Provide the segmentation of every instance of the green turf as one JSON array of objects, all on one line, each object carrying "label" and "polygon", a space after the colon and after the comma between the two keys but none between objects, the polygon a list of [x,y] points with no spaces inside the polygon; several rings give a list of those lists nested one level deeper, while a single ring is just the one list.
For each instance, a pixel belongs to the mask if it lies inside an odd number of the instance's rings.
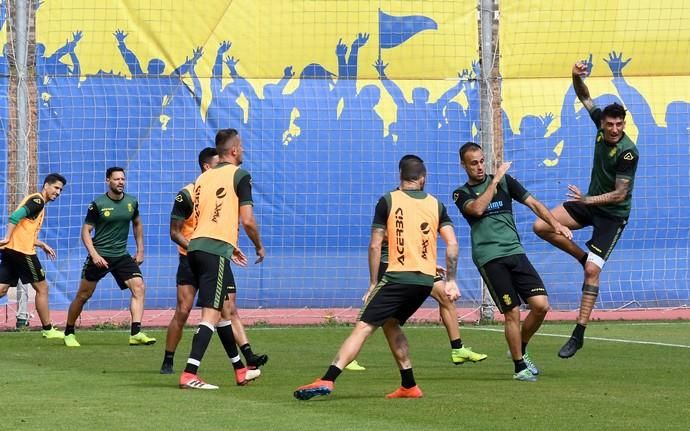
[{"label": "green turf", "polygon": [[[494,429],[529,430],[594,429],[619,430],[645,429],[688,430],[687,408],[690,395],[687,372],[690,361],[690,322],[650,324],[610,323],[596,322],[587,330],[588,337],[679,344],[686,348],[590,339],[575,357],[564,361],[555,356],[572,325],[546,324],[530,345],[531,356],[543,371],[537,383],[514,382],[501,326],[462,327],[464,343],[490,356],[483,363],[452,366],[445,331],[437,326],[407,328],[416,378],[426,397],[418,400],[386,400],[382,396],[399,386],[399,375],[381,333],[375,334],[365,346],[358,361],[368,368],[363,372],[343,372],[332,396],[303,402],[292,399],[293,389],[322,375],[350,327],[270,328],[249,329],[254,349],[271,356],[261,379],[246,387],[235,386],[228,362],[216,337],[206,355],[199,375],[222,388],[217,391],[177,390],[178,375],[158,375],[163,349],[163,331],[149,331],[160,340],[155,346],[127,347],[128,333],[117,331],[78,331],[81,348],[67,350],[59,340],[42,340],[39,332],[19,333],[0,333],[0,396],[0,429],[111,429],[164,430],[168,429],[283,430],[403,430]],[[176,359],[176,371],[180,372],[189,351],[191,330],[187,330]]]}]

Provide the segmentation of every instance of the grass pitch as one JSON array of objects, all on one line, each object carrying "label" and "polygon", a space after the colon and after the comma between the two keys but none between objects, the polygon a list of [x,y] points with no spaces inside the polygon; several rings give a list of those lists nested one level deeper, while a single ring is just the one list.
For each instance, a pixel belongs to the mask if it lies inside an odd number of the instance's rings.
[{"label": "grass pitch", "polygon": [[129,347],[127,331],[77,331],[81,348],[67,349],[60,340],[42,340],[40,332],[0,333],[0,395],[0,429],[65,430],[135,429],[252,430],[394,430],[501,429],[520,430],[590,429],[622,430],[643,429],[686,430],[690,386],[687,378],[690,362],[690,322],[631,323],[627,322],[591,323],[583,349],[573,359],[561,360],[555,355],[571,331],[572,324],[546,324],[530,344],[530,354],[542,371],[537,383],[514,382],[501,326],[461,327],[463,342],[490,357],[479,364],[451,365],[449,344],[442,326],[406,327],[416,379],[426,396],[417,400],[385,400],[384,395],[399,386],[399,374],[380,330],[370,339],[357,360],[368,369],[363,372],[343,372],[332,395],[303,402],[292,398],[293,389],[322,375],[351,328],[335,326],[292,328],[249,328],[253,349],[271,356],[261,378],[247,387],[235,387],[232,371],[218,339],[214,338],[199,371],[203,379],[222,387],[216,391],[179,390],[176,383],[189,351],[192,329],[187,329],[176,356],[175,375],[158,374],[164,348],[165,331],[146,331],[159,339],[155,346]]}]

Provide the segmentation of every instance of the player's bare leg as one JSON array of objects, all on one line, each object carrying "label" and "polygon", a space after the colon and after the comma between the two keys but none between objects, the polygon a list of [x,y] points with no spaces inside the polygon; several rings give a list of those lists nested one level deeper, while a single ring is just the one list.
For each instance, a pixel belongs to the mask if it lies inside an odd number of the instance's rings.
[{"label": "player's bare leg", "polygon": [[590,260],[586,261],[584,272],[584,280],[580,305],[579,313],[575,329],[569,339],[559,351],[558,356],[562,358],[570,358],[584,345],[584,332],[589,321],[598,296],[599,290],[601,268],[600,265],[603,266],[604,260],[595,255],[590,255]]},{"label": "player's bare leg", "polygon": [[504,312],[504,333],[514,364],[514,369],[515,373],[512,377],[516,380],[533,382],[537,380],[528,368],[523,358],[522,347],[522,331],[520,323],[520,309],[518,305]]},{"label": "player's bare leg", "polygon": [[[550,225],[538,218],[533,225],[533,231],[541,238],[569,254],[582,263],[586,252],[573,241],[562,235],[555,233]],[[574,220],[561,204],[551,211],[554,217],[563,225],[572,230],[577,230],[583,227]]]},{"label": "player's bare leg", "polygon": [[487,358],[487,354],[477,353],[472,351],[471,347],[464,347],[461,338],[460,331],[457,319],[457,310],[454,302],[449,299],[445,293],[445,284],[444,280],[439,280],[434,283],[432,288],[431,295],[437,302],[439,306],[439,313],[442,321],[446,329],[451,346],[451,359],[454,364],[459,365],[467,361],[478,362]]},{"label": "player's bare leg", "polygon": [[174,357],[175,352],[183,333],[184,326],[187,321],[193,305],[194,298],[196,294],[196,289],[191,285],[177,285],[177,299],[175,312],[168,326],[166,336],[166,346],[163,361],[160,372],[162,374],[172,374]]},{"label": "player's bare leg", "polygon": [[148,345],[155,344],[156,340],[155,338],[147,336],[144,332],[141,331],[141,324],[144,312],[145,286],[143,278],[139,277],[134,277],[125,281],[125,284],[129,289],[131,293],[130,307],[131,319],[131,330],[129,340],[129,346]]},{"label": "player's bare leg", "polygon": [[268,361],[268,356],[264,354],[255,354],[252,350],[243,324],[240,317],[236,303],[236,293],[229,293],[227,302],[229,302],[230,320],[232,324],[233,332],[236,342],[245,358],[248,367],[253,369],[258,368],[263,365]]},{"label": "player's bare leg", "polygon": [[397,398],[419,398],[423,396],[421,389],[417,385],[414,376],[411,361],[409,357],[409,346],[408,341],[399,323],[396,319],[388,319],[383,326],[383,330],[389,345],[389,347],[398,365],[401,378],[401,386],[393,392],[385,396],[390,399]]}]

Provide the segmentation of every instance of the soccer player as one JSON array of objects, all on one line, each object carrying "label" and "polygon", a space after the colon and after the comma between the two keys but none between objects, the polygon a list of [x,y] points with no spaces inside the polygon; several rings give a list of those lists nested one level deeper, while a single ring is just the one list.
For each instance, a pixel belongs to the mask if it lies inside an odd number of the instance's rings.
[{"label": "soccer player", "polygon": [[198,289],[197,305],[202,308],[201,319],[193,338],[191,352],[179,381],[180,388],[199,389],[219,389],[214,385],[208,384],[198,377],[197,372],[213,334],[216,330],[235,370],[236,384],[243,385],[260,376],[260,370],[246,368],[242,363],[236,346],[228,311],[223,305],[229,291],[234,291],[236,287],[229,260],[243,267],[247,264],[247,258],[237,246],[240,222],[255,247],[258,258],[255,263],[263,262],[265,250],[261,242],[258,226],[254,216],[250,174],[239,166],[243,163],[243,149],[240,137],[236,129],[222,129],[216,135],[215,143],[220,163],[213,169],[208,170],[199,176],[194,184],[194,213],[197,223],[187,247],[189,263]]},{"label": "soccer player", "polygon": [[[567,238],[573,238],[570,230],[559,223],[550,212],[517,181],[506,173],[510,166],[510,162],[502,163],[494,175],[486,175],[484,156],[481,146],[469,141],[459,149],[461,163],[468,177],[468,181],[453,192],[453,200],[471,228],[472,257],[496,305],[505,318],[504,333],[514,364],[514,380],[536,382],[539,371],[527,353],[527,346],[531,338],[541,325],[549,308],[547,293],[540,277],[528,259],[520,241],[512,212],[512,201],[516,200],[530,208],[538,217],[550,225],[554,232]],[[530,311],[521,327],[519,306],[521,300],[529,305]]]},{"label": "soccer player", "polygon": [[16,286],[20,278],[23,283],[30,283],[36,292],[35,299],[35,306],[42,325],[42,336],[49,339],[64,338],[62,332],[53,327],[50,318],[48,286],[43,269],[36,253],[35,246],[42,248],[52,261],[56,258],[55,251],[44,242],[37,238],[45,215],[44,209],[47,202],[51,202],[58,198],[66,184],[66,179],[61,175],[53,172],[45,177],[41,191],[26,196],[10,216],[5,235],[0,242],[0,298],[6,295],[10,286]]},{"label": "soccer player", "polygon": [[[345,366],[355,358],[368,338],[378,327],[382,327],[392,353],[398,365],[401,377],[401,386],[385,398],[419,398],[424,395],[415,381],[411,362],[408,355],[408,343],[401,327],[423,303],[431,292],[436,273],[437,243],[438,232],[446,245],[446,294],[451,302],[460,297],[455,279],[458,254],[458,247],[452,223],[443,204],[431,195],[423,191],[426,179],[426,168],[420,160],[410,159],[402,163],[399,189],[385,194],[377,203],[373,223],[368,255],[370,278],[370,286],[353,331],[341,346],[334,360],[323,376],[310,384],[299,387],[294,392],[294,397],[301,400],[308,400],[315,396],[329,395],[333,390],[335,381]],[[387,233],[389,249],[389,265],[382,279],[378,280],[381,257],[381,246]]]},{"label": "soccer player", "polygon": [[[169,324],[166,337],[166,346],[163,363],[160,370],[160,374],[172,374],[174,354],[181,338],[183,329],[188,319],[196,292],[196,281],[190,268],[187,253],[187,247],[194,229],[195,221],[193,209],[193,203],[194,183],[190,183],[178,192],[174,203],[170,221],[170,237],[178,245],[179,261],[177,272],[177,305],[174,315]],[[255,355],[252,351],[242,324],[236,309],[236,294],[234,290],[228,294],[229,300],[225,301],[224,307],[229,307],[231,324],[235,338],[250,368],[257,368],[268,361],[268,355]],[[218,155],[215,148],[207,147],[200,152],[198,158],[199,165],[202,173],[215,167],[218,163]]]},{"label": "soccer player", "polygon": [[597,131],[595,136],[593,164],[588,192],[584,195],[576,185],[568,185],[568,200],[552,211],[557,220],[571,229],[577,230],[587,226],[593,226],[592,237],[586,244],[590,252],[585,251],[569,238],[559,235],[541,220],[535,221],[533,228],[537,235],[577,259],[584,268],[584,279],[579,314],[575,328],[571,336],[557,354],[562,358],[571,358],[583,345],[584,333],[599,292],[601,272],[627,223],[630,212],[634,179],[639,159],[639,153],[635,143],[624,133],[626,112],[622,106],[616,103],[607,106],[602,110],[595,105],[582,78],[587,72],[587,65],[583,62],[576,62],[572,69],[573,87],[578,98],[588,111]]},{"label": "soccer player", "polygon": [[[468,361],[475,362],[482,361],[487,358],[487,354],[473,352],[471,347],[464,347],[460,336],[460,332],[457,321],[457,314],[455,303],[449,300],[445,293],[445,269],[441,267],[437,267],[437,272],[432,289],[431,294],[432,298],[437,301],[439,308],[439,313],[447,332],[451,347],[451,361],[456,365],[460,365]],[[384,238],[381,255],[381,262],[379,267],[378,280],[380,281],[387,270],[388,262],[388,249],[387,240]],[[355,360],[345,367],[346,370],[355,371],[362,371],[366,369]],[[415,155],[408,154],[402,157],[399,163],[399,169],[406,160],[414,159],[423,163],[422,159]]]},{"label": "soccer player", "polygon": [[[135,197],[124,192],[126,179],[124,169],[120,167],[109,167],[106,172],[107,192],[97,198],[89,204],[86,217],[81,232],[81,237],[88,254],[82,269],[80,285],[74,299],[69,306],[64,342],[67,347],[80,347],[75,335],[75,323],[85,304],[91,297],[99,281],[110,272],[121,290],[129,289],[131,293],[130,309],[131,315],[131,331],[128,345],[153,345],[157,339],[147,336],[141,329],[141,322],[144,311],[145,285],[139,265],[144,261],[143,225],[138,208],[138,202]],[[136,246],[136,253],[133,258],[127,251],[127,244],[130,223],[132,224]],[[92,233],[95,228],[95,233],[92,238]]]}]

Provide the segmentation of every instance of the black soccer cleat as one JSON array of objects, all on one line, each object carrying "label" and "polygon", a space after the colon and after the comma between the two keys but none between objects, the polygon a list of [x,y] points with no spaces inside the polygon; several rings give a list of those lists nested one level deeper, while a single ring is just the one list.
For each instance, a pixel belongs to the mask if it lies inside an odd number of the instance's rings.
[{"label": "black soccer cleat", "polygon": [[266,364],[268,361],[268,356],[264,354],[260,355],[255,354],[247,360],[247,367],[251,369],[257,369],[262,366]]},{"label": "black soccer cleat", "polygon": [[163,362],[163,363],[160,370],[160,374],[173,374],[174,372],[172,363]]},{"label": "black soccer cleat", "polygon": [[559,358],[569,358],[575,355],[578,350],[583,347],[583,339],[574,337],[571,336],[568,340],[562,347],[558,353]]}]

